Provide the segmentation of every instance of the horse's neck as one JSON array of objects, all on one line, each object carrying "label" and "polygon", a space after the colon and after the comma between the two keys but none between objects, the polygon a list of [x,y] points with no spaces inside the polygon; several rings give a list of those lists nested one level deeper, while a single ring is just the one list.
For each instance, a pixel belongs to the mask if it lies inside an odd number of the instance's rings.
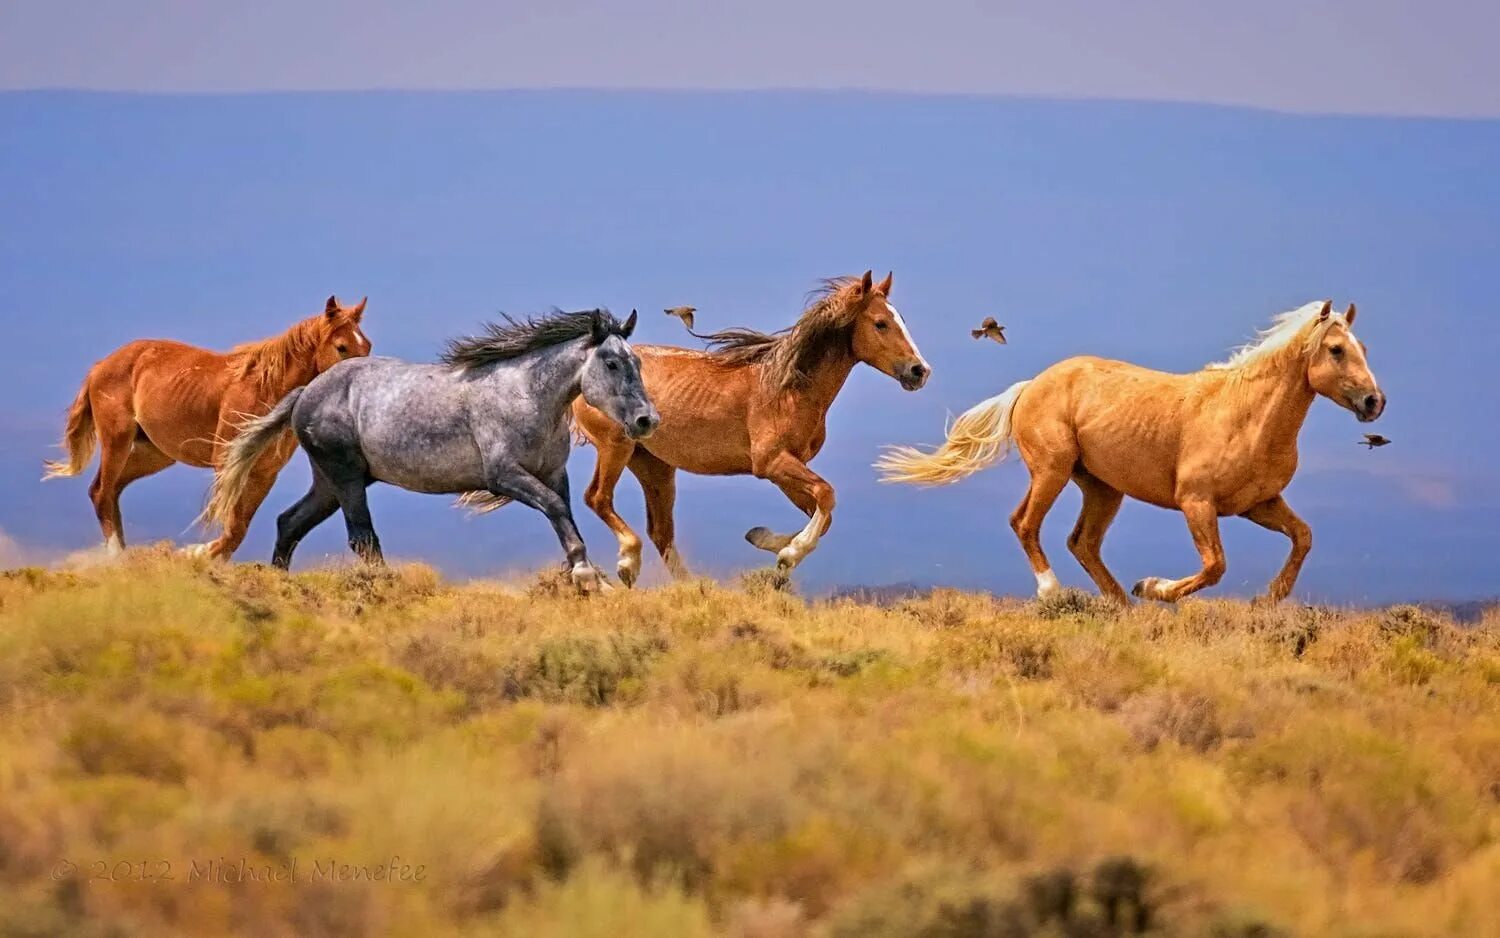
[{"label": "horse's neck", "polygon": [[1242,397],[1242,404],[1258,419],[1254,423],[1261,428],[1258,439],[1263,448],[1283,452],[1295,448],[1297,438],[1316,395],[1306,380],[1305,364],[1299,357],[1272,369],[1268,369],[1252,376],[1240,376],[1234,392]]},{"label": "horse's neck", "polygon": [[530,355],[525,363],[530,379],[532,400],[538,411],[546,417],[560,422],[566,420],[574,401],[581,393],[582,370],[589,351],[584,340],[575,340],[560,346],[555,346]]},{"label": "horse's neck", "polygon": [[846,350],[840,349],[828,353],[809,370],[804,391],[805,399],[820,422],[825,418],[834,401],[847,381],[856,363],[852,354]]}]

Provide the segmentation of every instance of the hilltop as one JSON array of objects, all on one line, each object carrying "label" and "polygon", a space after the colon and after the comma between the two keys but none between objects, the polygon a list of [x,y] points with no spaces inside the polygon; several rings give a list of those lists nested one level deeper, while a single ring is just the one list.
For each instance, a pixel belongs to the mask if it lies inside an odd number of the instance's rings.
[{"label": "hilltop", "polygon": [[551,580],[449,584],[427,567],[327,568],[288,576],[261,566],[188,562],[148,548],[113,566],[78,572],[10,571],[0,579],[0,935],[194,934],[623,936],[1172,935],[1472,935],[1500,933],[1493,889],[1500,873],[1500,616],[1491,611],[1470,629],[1413,606],[1361,612],[1208,600],[1119,612],[1075,593],[1045,604],[941,590],[876,606],[700,581],[578,599]]}]

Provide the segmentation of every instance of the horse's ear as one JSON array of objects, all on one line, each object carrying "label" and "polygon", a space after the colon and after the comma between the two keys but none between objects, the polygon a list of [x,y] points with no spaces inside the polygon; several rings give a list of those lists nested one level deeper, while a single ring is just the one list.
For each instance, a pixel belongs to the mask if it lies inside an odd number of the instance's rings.
[{"label": "horse's ear", "polygon": [[1332,304],[1331,300],[1325,300],[1320,310],[1318,317],[1319,321],[1326,321],[1331,314],[1332,308]]},{"label": "horse's ear", "polygon": [[857,291],[860,296],[868,295],[871,291],[873,286],[873,271],[867,269],[864,273],[859,283]]},{"label": "horse's ear", "polygon": [[350,311],[349,315],[351,320],[357,323],[362,319],[362,315],[365,309],[367,302],[367,297],[363,297]]},{"label": "horse's ear", "polygon": [[638,314],[636,309],[632,309],[631,313],[621,328],[621,334],[623,338],[629,339],[637,323]]},{"label": "horse's ear", "polygon": [[1355,304],[1350,302],[1344,315],[1346,325],[1352,326],[1356,316],[1357,312]]},{"label": "horse's ear", "polygon": [[591,318],[591,344],[598,345],[605,341],[610,334],[606,323],[606,314],[601,310],[595,310]]},{"label": "horse's ear", "polygon": [[330,295],[327,300],[325,306],[325,315],[330,319],[335,317],[338,313],[340,308],[337,300],[336,295]]},{"label": "horse's ear", "polygon": [[893,272],[888,272],[887,277],[875,286],[875,291],[884,296],[889,296],[892,287],[893,279]]}]

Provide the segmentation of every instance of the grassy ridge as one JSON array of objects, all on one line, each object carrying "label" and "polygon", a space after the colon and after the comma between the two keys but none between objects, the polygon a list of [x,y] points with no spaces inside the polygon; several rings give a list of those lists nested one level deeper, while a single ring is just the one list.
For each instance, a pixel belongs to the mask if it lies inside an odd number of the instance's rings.
[{"label": "grassy ridge", "polygon": [[[1045,606],[952,592],[882,608],[698,583],[579,600],[550,586],[448,585],[427,568],[321,570],[288,577],[262,567],[210,565],[143,550],[114,567],[79,573],[9,572],[0,583],[0,935],[198,934],[619,936],[1190,935],[1500,935],[1500,615],[1467,630],[1409,607],[1363,614],[1209,600],[1119,614],[1074,595]],[[234,870],[242,860],[251,882],[215,880],[209,860]],[[296,882],[253,882],[296,862]]]}]

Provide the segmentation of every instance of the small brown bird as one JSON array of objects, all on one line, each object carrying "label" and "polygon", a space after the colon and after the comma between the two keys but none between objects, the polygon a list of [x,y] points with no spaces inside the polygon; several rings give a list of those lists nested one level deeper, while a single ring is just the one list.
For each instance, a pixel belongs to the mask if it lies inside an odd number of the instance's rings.
[{"label": "small brown bird", "polygon": [[687,305],[664,309],[665,314],[679,318],[690,332],[694,327],[694,314],[697,308]]},{"label": "small brown bird", "polygon": [[976,340],[986,336],[1000,344],[1007,344],[1007,340],[1004,334],[1004,326],[998,324],[994,317],[986,317],[981,324],[981,328],[971,330],[971,336]]},{"label": "small brown bird", "polygon": [[1381,435],[1373,433],[1368,433],[1364,435],[1364,440],[1360,441],[1360,445],[1365,445],[1372,450],[1375,448],[1385,446],[1393,441]]}]

